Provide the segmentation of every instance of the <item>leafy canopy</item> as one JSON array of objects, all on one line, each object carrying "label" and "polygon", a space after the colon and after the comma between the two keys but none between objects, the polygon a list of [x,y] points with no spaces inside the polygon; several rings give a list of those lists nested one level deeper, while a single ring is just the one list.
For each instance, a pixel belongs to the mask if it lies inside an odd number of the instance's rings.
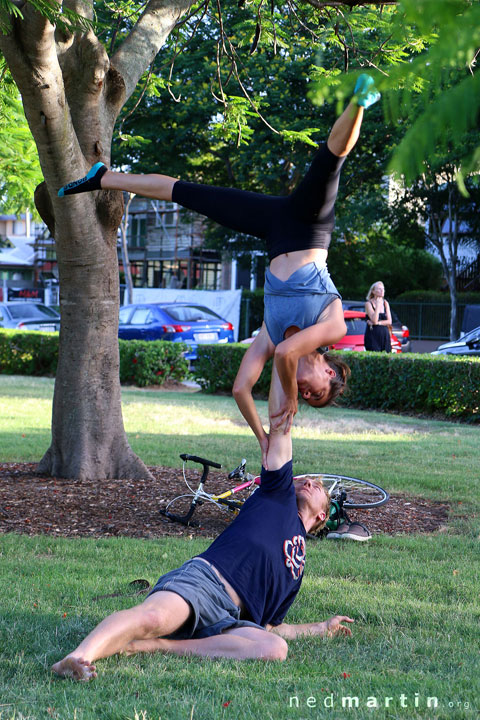
[{"label": "leafy canopy", "polygon": [[[480,104],[480,79],[476,62],[480,44],[480,4],[471,0],[450,0],[446,3],[427,0],[399,0],[397,7],[391,11],[391,38],[397,40],[410,38],[410,52],[388,59],[388,45],[379,60],[371,70],[378,88],[383,93],[385,110],[389,121],[402,123],[407,129],[388,166],[388,171],[403,177],[408,185],[434,162],[438,151],[461,146],[466,134],[477,127]],[[342,103],[348,95],[349,81],[328,69],[323,72],[312,97],[320,103],[335,96]],[[459,180],[480,167],[480,142],[478,136],[475,146],[461,159]],[[364,22],[367,15],[358,7],[352,14],[359,14]]]},{"label": "leafy canopy", "polygon": [[4,212],[19,213],[27,208],[34,211],[33,195],[35,188],[43,179],[33,138],[29,130],[18,91],[5,65],[3,58],[0,55],[0,73],[2,80],[0,87],[0,209]]}]

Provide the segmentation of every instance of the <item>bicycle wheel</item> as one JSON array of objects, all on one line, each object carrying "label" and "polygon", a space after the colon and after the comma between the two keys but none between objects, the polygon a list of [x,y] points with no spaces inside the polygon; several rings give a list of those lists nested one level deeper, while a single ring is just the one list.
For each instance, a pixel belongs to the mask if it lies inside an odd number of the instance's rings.
[{"label": "bicycle wheel", "polygon": [[343,501],[343,506],[348,509],[367,509],[381,506],[387,502],[389,498],[389,493],[379,486],[368,481],[341,475],[323,474],[314,473],[295,477],[294,479],[299,479],[307,477],[317,478],[321,480],[331,496],[333,500],[339,500],[344,492],[346,497]]}]

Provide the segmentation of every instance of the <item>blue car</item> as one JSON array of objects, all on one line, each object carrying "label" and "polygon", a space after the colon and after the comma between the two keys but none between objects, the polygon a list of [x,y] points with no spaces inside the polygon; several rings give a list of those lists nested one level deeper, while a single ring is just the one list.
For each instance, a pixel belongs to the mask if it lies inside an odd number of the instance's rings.
[{"label": "blue car", "polygon": [[197,356],[197,345],[202,344],[229,343],[234,342],[233,325],[206,307],[183,303],[142,303],[124,306],[120,309],[119,322],[119,338],[126,340],[132,339],[145,340],[159,340],[185,343],[189,348],[185,356],[187,360],[195,360]]}]

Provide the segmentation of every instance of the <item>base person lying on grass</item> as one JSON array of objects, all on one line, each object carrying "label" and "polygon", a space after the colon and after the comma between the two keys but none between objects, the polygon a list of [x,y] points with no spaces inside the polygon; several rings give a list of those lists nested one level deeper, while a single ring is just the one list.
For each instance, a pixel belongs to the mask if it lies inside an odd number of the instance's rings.
[{"label": "base person lying on grass", "polygon": [[[306,533],[325,524],[329,511],[330,499],[320,483],[307,477],[293,484],[291,435],[281,427],[272,431],[268,449],[268,471],[262,469],[261,485],[245,503],[238,516],[202,554],[188,561],[180,568],[162,576],[148,597],[139,606],[117,612],[104,619],[75,649],[51,668],[57,675],[85,681],[96,677],[95,661],[118,653],[159,652],[215,658],[285,660],[288,648],[286,641],[304,635],[352,635],[347,623],[354,622],[350,617],[336,615],[323,622],[295,625],[285,624],[283,620],[301,585],[305,563]],[[274,369],[269,401],[269,417],[275,416],[284,399],[279,376]]]}]

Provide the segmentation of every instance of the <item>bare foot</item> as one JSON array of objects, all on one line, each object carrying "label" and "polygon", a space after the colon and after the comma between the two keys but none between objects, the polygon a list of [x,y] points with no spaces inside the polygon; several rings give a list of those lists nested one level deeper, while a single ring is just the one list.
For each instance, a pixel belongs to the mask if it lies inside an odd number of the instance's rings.
[{"label": "bare foot", "polygon": [[54,664],[51,669],[53,672],[62,677],[67,677],[77,681],[86,682],[93,678],[97,677],[96,667],[85,659],[68,656],[62,660]]}]

